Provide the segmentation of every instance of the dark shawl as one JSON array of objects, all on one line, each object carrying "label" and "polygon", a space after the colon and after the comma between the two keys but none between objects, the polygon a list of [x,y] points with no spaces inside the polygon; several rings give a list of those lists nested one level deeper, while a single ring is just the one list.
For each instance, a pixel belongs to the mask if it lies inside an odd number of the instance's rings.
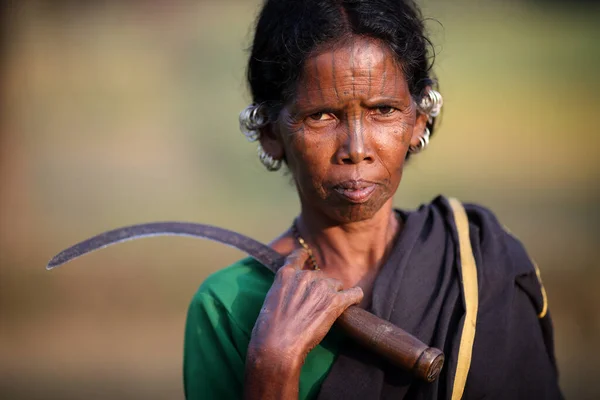
[{"label": "dark shawl", "polygon": [[[415,379],[350,341],[346,341],[321,388],[318,399],[451,399],[464,314],[457,232],[448,200],[440,196],[430,204],[409,213],[398,211],[406,223],[388,260],[382,268],[375,282],[369,311],[397,325],[431,346],[442,349],[447,358],[439,380],[429,384]],[[549,314],[539,319],[544,303],[541,284],[537,277],[535,268],[520,242],[506,231],[490,211],[475,205],[464,205],[468,217],[471,243],[476,263],[479,291],[479,305],[472,359],[463,399],[561,399],[553,348],[552,326]]]}]

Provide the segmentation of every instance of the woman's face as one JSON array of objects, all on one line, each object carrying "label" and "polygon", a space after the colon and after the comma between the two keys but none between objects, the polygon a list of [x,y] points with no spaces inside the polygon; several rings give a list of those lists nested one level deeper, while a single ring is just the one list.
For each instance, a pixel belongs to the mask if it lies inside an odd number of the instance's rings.
[{"label": "woman's face", "polygon": [[285,157],[298,189],[303,209],[310,209],[339,222],[361,221],[371,218],[387,203],[391,207],[392,198],[401,180],[404,162],[410,144],[417,144],[425,126],[426,116],[417,116],[416,105],[410,95],[406,79],[389,48],[374,39],[358,38],[334,48],[319,52],[307,59],[293,99],[282,109],[279,119],[273,127],[272,139],[261,140],[268,153]]}]

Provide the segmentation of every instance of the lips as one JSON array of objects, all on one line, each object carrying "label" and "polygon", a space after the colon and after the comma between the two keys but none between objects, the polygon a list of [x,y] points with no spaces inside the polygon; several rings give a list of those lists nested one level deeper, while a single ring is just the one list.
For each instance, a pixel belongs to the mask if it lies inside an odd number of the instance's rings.
[{"label": "lips", "polygon": [[372,182],[361,180],[350,180],[339,183],[332,188],[344,198],[348,201],[359,204],[368,201],[371,196],[376,188],[376,184]]}]

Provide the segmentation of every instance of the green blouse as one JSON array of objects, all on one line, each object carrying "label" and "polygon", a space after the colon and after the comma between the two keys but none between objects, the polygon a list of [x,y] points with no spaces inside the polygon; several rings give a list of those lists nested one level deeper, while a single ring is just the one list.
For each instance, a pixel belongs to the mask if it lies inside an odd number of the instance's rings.
[{"label": "green blouse", "polygon": [[[246,352],[253,328],[264,301],[265,297],[273,282],[274,274],[251,258],[246,258],[209,276],[192,299],[188,312],[185,332],[184,355],[184,388],[187,399],[242,399]],[[317,394],[335,359],[341,338],[333,329],[320,344],[310,352],[301,371],[299,393],[299,399],[315,399]]]}]

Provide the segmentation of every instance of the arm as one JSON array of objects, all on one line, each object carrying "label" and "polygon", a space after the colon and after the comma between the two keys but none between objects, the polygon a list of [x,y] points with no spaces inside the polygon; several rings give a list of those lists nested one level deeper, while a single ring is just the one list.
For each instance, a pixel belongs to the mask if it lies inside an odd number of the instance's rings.
[{"label": "arm", "polygon": [[467,380],[468,397],[518,398],[561,399],[555,360],[552,327],[545,292],[534,265],[522,243],[503,226],[489,210],[471,204],[467,209],[471,226],[471,241],[478,265],[479,293],[480,301],[471,368]]},{"label": "arm", "polygon": [[509,232],[506,238],[507,248],[511,249],[513,266],[518,273],[514,280],[515,290],[511,306],[510,335],[513,344],[511,357],[522,366],[520,377],[517,367],[513,369],[512,380],[520,382],[515,385],[514,396],[518,397],[530,394],[544,399],[563,399],[558,383],[558,371],[554,351],[554,338],[552,322],[548,308],[547,296],[542,281],[540,272],[537,266],[529,256],[522,243]]},{"label": "arm", "polygon": [[273,352],[264,351],[256,345],[253,349],[249,349],[246,361],[244,392],[244,399],[298,399],[300,371],[304,361],[292,355],[287,356]]},{"label": "arm", "polygon": [[216,399],[241,398],[243,389],[244,358],[239,349],[248,341],[248,335],[239,328],[220,303],[207,293],[200,292],[195,295],[189,308],[186,322],[184,346],[184,387],[186,399]]},{"label": "arm", "polygon": [[550,314],[541,295],[543,288],[535,273],[517,277],[514,299],[513,297],[509,339],[514,344],[511,348],[510,356],[516,368],[512,368],[508,380],[513,385],[507,385],[507,398],[522,398],[563,399],[558,383],[558,374],[556,362],[554,355],[553,328]]}]

